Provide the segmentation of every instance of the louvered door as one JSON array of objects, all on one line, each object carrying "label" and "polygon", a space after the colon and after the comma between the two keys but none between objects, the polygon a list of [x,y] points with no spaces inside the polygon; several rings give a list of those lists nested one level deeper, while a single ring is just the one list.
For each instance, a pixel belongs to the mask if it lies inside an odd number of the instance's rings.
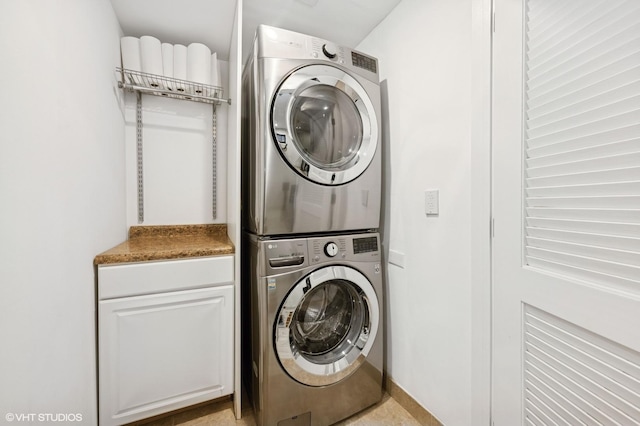
[{"label": "louvered door", "polygon": [[494,217],[493,268],[492,417],[495,425],[640,425],[640,1],[631,0],[495,0],[493,95],[493,210]]}]

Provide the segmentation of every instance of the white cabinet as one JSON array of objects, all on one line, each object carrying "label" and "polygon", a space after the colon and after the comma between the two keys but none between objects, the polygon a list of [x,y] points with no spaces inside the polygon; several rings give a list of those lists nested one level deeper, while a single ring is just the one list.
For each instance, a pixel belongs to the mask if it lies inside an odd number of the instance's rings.
[{"label": "white cabinet", "polygon": [[233,256],[216,257],[119,265],[100,265],[98,271],[99,410],[101,426],[118,425],[145,418],[233,393],[234,373],[233,364],[234,360],[233,319],[234,309]]}]

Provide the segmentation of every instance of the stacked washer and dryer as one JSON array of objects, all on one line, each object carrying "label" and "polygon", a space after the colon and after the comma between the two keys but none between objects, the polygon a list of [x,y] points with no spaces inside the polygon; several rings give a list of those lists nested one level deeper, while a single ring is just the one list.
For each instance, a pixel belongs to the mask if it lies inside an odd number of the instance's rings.
[{"label": "stacked washer and dryer", "polygon": [[383,352],[383,277],[379,230],[381,199],[380,96],[377,59],[318,38],[267,26],[259,26],[253,50],[245,66],[242,82],[243,104],[242,130],[243,302],[243,375],[249,391],[258,425],[330,425],[380,401],[382,394]]}]

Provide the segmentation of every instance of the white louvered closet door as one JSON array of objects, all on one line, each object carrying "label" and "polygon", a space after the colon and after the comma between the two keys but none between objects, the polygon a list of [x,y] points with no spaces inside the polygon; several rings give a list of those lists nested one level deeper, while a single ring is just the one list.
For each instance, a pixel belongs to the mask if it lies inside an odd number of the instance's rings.
[{"label": "white louvered closet door", "polygon": [[493,265],[492,418],[494,426],[537,425],[640,425],[640,0],[495,0],[495,28],[493,46],[493,214],[494,218]]}]

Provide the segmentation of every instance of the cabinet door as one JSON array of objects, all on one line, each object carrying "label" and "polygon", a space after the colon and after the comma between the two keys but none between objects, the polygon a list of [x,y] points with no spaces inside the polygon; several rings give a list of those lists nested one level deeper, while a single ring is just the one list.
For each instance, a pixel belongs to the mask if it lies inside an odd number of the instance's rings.
[{"label": "cabinet door", "polygon": [[115,299],[99,302],[99,392],[101,426],[118,425],[159,414],[233,393],[233,285],[218,287]]}]

